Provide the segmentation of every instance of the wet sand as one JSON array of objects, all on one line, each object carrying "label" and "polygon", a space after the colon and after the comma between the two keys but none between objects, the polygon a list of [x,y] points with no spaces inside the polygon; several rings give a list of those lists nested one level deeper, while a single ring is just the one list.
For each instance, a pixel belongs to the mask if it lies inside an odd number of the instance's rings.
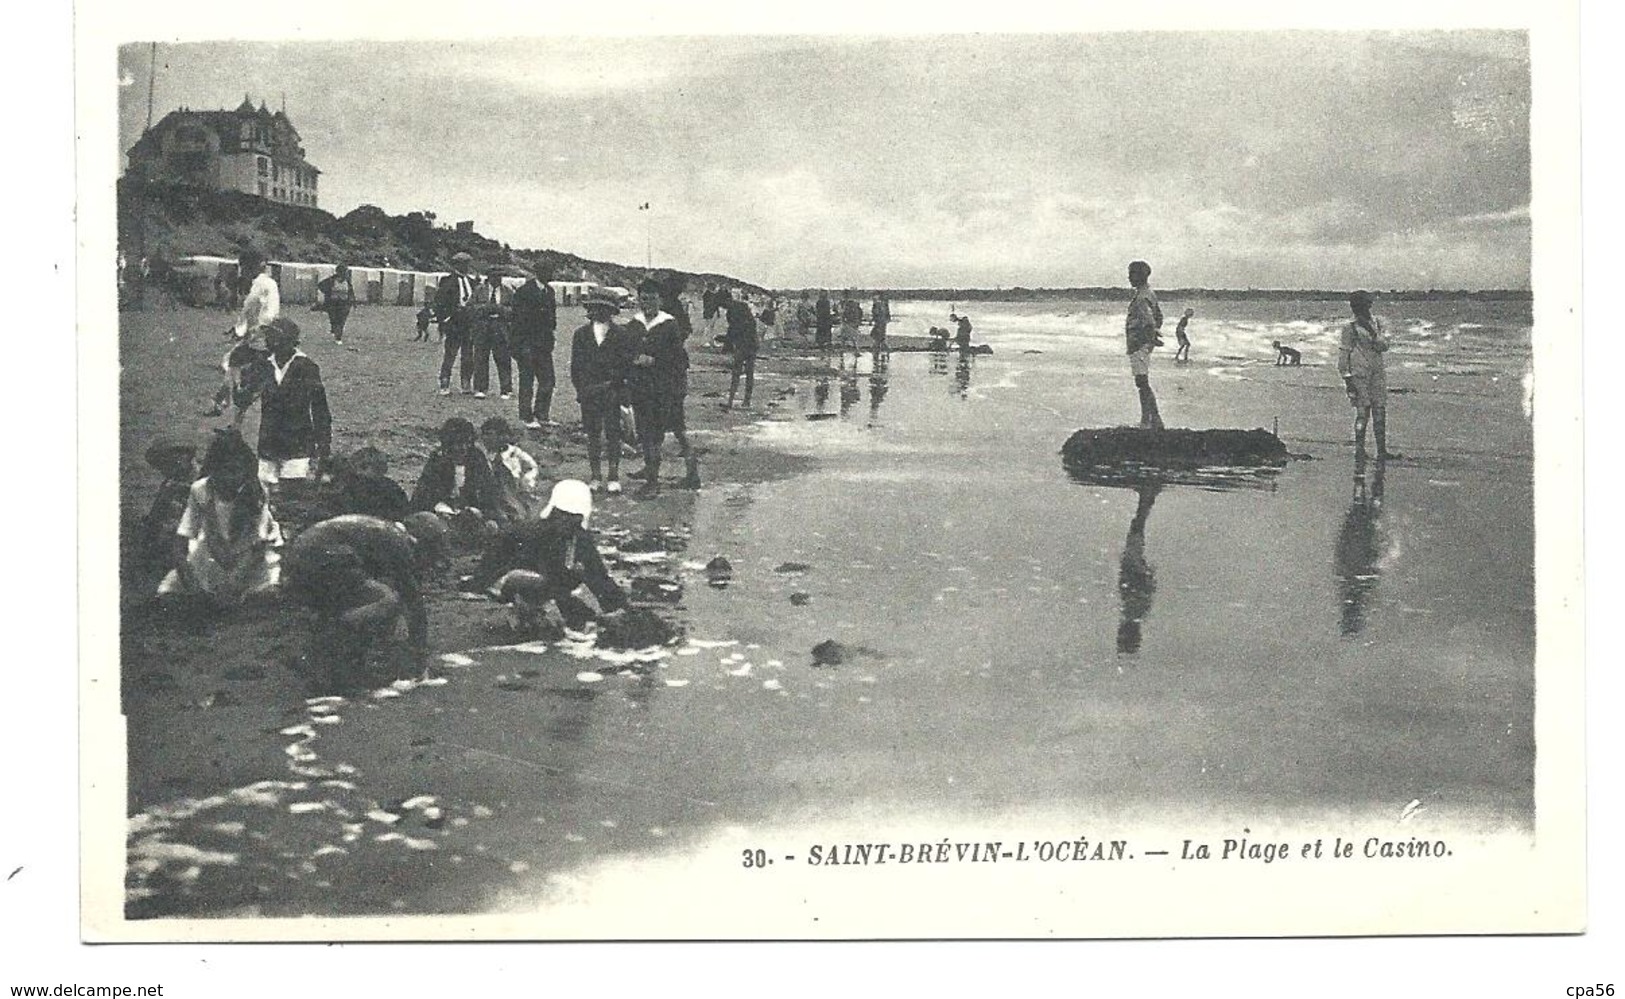
[{"label": "wet sand", "polygon": [[[700,357],[688,411],[703,448],[706,488],[645,503],[614,501],[594,523],[620,551],[611,568],[680,586],[672,613],[687,635],[658,658],[604,660],[588,647],[512,647],[501,607],[436,593],[430,632],[442,659],[431,684],[310,705],[289,658],[302,626],[277,616],[227,623],[205,636],[132,628],[123,637],[136,895],[130,914],[368,914],[526,910],[569,903],[585,870],[666,864],[745,831],[875,821],[907,827],[926,814],[970,825],[1028,812],[1148,818],[1236,815],[1302,821],[1335,813],[1423,819],[1405,828],[1528,829],[1533,817],[1533,636],[1529,442],[1515,380],[1396,370],[1393,431],[1406,460],[1386,468],[1378,507],[1372,467],[1356,483],[1347,407],[1325,366],[1279,371],[1241,359],[1158,366],[1153,376],[1171,426],[1279,426],[1290,450],[1313,457],[1266,476],[1144,489],[1075,481],[1061,471],[1058,446],[1074,428],[1118,424],[1134,404],[1127,376],[1111,353],[1047,356],[997,345],[994,357],[900,356],[827,374],[801,358],[763,359],[755,414],[722,414],[707,393],[727,389],[715,355]],[[444,416],[506,414],[497,403],[431,395],[439,346],[410,343],[405,310],[372,309],[352,317],[352,353],[307,336],[330,386],[340,452],[366,442],[386,449],[396,478],[407,481]],[[220,313],[126,314],[123,504],[138,515],[154,483],[139,457],[149,434],[208,424],[194,415],[219,352]],[[585,470],[579,448],[566,439],[535,453],[571,475]],[[726,588],[708,586],[703,564],[717,554],[734,564]],[[837,666],[816,663],[811,648],[833,638],[850,651]],[[670,529],[659,548],[633,541],[660,526]]]}]

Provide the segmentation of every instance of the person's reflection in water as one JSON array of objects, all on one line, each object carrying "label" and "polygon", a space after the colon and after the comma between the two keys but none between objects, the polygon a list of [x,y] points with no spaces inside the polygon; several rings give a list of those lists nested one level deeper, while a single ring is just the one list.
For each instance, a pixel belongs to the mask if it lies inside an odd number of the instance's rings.
[{"label": "person's reflection in water", "polygon": [[825,375],[818,378],[815,384],[814,391],[815,412],[824,413],[828,404],[830,390],[829,377]]},{"label": "person's reflection in water", "polygon": [[959,351],[955,369],[955,390],[960,399],[966,399],[968,395],[968,390],[971,380],[973,368],[973,355],[967,351]]},{"label": "person's reflection in water", "polygon": [[855,363],[853,370],[849,373],[843,373],[840,385],[840,414],[843,419],[847,418],[852,407],[861,397]]},{"label": "person's reflection in water", "polygon": [[948,375],[950,366],[948,353],[944,350],[932,351],[930,358],[930,374],[935,375]]},{"label": "person's reflection in water", "polygon": [[1380,577],[1380,564],[1384,549],[1380,520],[1384,491],[1384,462],[1375,463],[1368,489],[1365,456],[1357,453],[1352,500],[1336,542],[1335,554],[1337,589],[1340,605],[1340,633],[1345,636],[1357,635],[1365,627],[1371,598]]},{"label": "person's reflection in water", "polygon": [[878,412],[888,390],[887,368],[883,363],[871,373],[869,379],[870,402],[869,407],[870,420],[878,418]]},{"label": "person's reflection in water", "polygon": [[1154,571],[1145,558],[1146,524],[1155,501],[1162,488],[1161,481],[1151,480],[1138,484],[1138,502],[1126,539],[1120,563],[1119,588],[1121,603],[1121,619],[1117,634],[1117,649],[1119,653],[1135,654],[1140,650],[1142,639],[1142,622],[1149,615],[1155,590]]}]

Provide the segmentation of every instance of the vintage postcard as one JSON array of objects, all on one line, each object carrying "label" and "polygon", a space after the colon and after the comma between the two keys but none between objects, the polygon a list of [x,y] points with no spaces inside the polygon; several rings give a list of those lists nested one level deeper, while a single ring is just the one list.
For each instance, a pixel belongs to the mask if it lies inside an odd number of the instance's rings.
[{"label": "vintage postcard", "polygon": [[1313,15],[1285,5],[981,22],[904,14],[738,23],[710,10],[626,22],[324,15],[295,31],[250,11],[130,15],[96,3],[78,19],[82,627],[82,934],[90,941],[948,939],[1574,933],[1585,929],[1577,17],[1573,5],[1485,4],[1468,20],[1417,4]]}]

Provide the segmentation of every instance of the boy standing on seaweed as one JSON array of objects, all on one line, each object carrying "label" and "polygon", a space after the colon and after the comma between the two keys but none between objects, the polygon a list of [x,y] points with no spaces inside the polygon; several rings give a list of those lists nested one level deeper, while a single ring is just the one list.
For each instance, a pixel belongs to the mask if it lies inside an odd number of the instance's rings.
[{"label": "boy standing on seaweed", "polygon": [[1141,413],[1140,428],[1161,430],[1165,428],[1149,380],[1149,363],[1152,350],[1163,342],[1158,334],[1164,317],[1155,294],[1149,286],[1150,264],[1137,260],[1129,264],[1128,275],[1134,293],[1129,305],[1125,326],[1127,351],[1140,402]]}]

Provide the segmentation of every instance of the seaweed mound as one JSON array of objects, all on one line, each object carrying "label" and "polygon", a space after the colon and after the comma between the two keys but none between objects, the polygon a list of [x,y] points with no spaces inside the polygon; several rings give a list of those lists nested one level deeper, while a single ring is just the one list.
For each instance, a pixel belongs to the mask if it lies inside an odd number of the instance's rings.
[{"label": "seaweed mound", "polygon": [[679,634],[671,624],[652,612],[642,609],[632,609],[617,618],[609,618],[601,623],[598,631],[596,645],[601,648],[626,650],[646,648],[668,644]]},{"label": "seaweed mound", "polygon": [[1285,466],[1289,459],[1288,449],[1280,439],[1267,430],[1210,429],[1206,430],[1176,429],[1154,430],[1129,427],[1096,429],[1080,429],[1070,436],[1061,449],[1064,465],[1071,470],[1118,469],[1134,467],[1180,470],[1215,467],[1259,468]]}]

